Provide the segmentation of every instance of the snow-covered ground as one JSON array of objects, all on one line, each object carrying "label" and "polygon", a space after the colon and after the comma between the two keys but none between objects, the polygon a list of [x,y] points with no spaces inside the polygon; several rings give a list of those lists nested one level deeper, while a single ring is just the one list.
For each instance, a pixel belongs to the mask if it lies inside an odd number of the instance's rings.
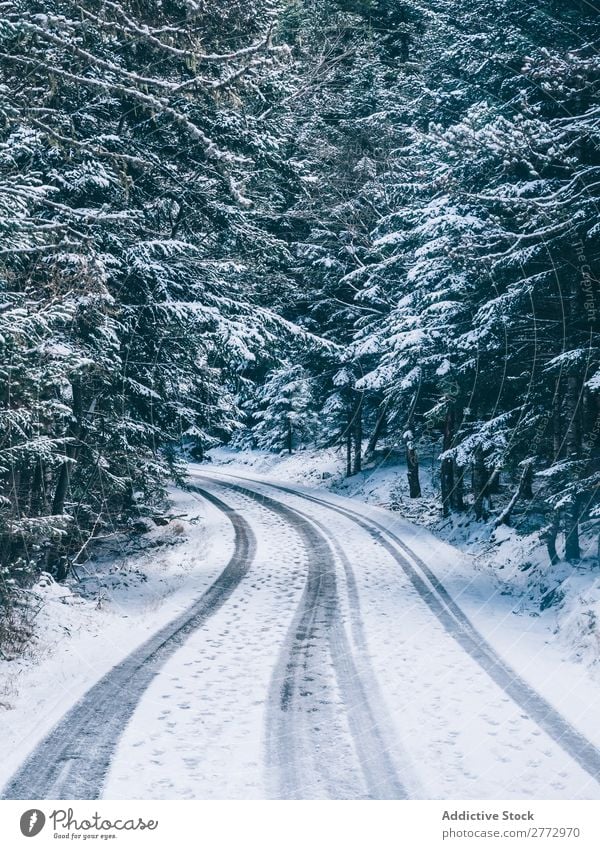
[{"label": "snow-covered ground", "polygon": [[242,452],[221,448],[211,452],[211,462],[275,480],[288,481],[320,488],[390,510],[424,527],[465,554],[474,572],[490,579],[505,599],[505,606],[520,618],[539,619],[537,627],[550,644],[558,643],[558,651],[576,664],[583,664],[590,675],[600,682],[600,565],[597,558],[598,523],[582,529],[582,562],[577,565],[562,562],[552,567],[545,546],[537,533],[521,534],[506,525],[494,530],[493,524],[473,521],[472,513],[445,519],[441,517],[437,464],[427,459],[421,461],[422,499],[409,499],[406,469],[401,456],[370,464],[364,471],[350,478],[345,477],[345,458],[342,449],[309,449],[289,455],[256,450]]},{"label": "snow-covered ground", "polygon": [[0,661],[0,732],[3,742],[0,766],[0,786],[5,783],[25,757],[64,714],[98,679],[168,621],[172,619],[205,590],[229,559],[233,546],[233,530],[222,513],[193,494],[173,491],[173,512],[176,517],[166,526],[157,528],[144,537],[145,551],[128,553],[123,540],[117,541],[120,552],[105,550],[98,559],[89,561],[81,570],[81,584],[73,579],[60,586],[46,576],[32,589],[34,605],[39,612],[34,623],[35,638],[24,656],[8,661]]},{"label": "snow-covered ground", "polygon": [[[353,625],[351,582],[354,586],[365,643],[364,653],[370,667],[369,693],[376,706],[373,722],[386,729],[385,746],[399,778],[409,796],[440,798],[598,798],[600,787],[556,747],[556,743],[478,666],[444,630],[384,550],[351,523],[327,511],[326,526],[347,554],[353,577],[337,574],[343,623],[354,639],[351,654],[361,655]],[[111,798],[135,794],[143,798],[262,798],[277,794],[274,765],[266,754],[273,687],[284,686],[282,671],[269,684],[286,631],[291,628],[300,599],[307,562],[298,537],[269,514],[268,507],[239,493],[222,495],[251,518],[260,543],[254,568],[226,606],[176,655],[143,698],[121,742],[104,792]],[[431,565],[470,618],[503,658],[595,745],[600,745],[596,713],[600,690],[580,665],[569,662],[551,642],[539,618],[514,616],[512,603],[485,576],[475,572],[459,551],[398,517],[365,506],[361,514],[385,522]],[[311,659],[298,685],[308,702],[318,686],[315,704],[307,709],[315,724],[314,750],[336,743],[317,767],[304,751],[292,772],[303,771],[308,776],[301,795],[319,797],[371,797],[378,789],[363,785],[348,721],[355,709],[352,695],[348,704],[341,684],[320,690],[317,660]],[[288,733],[278,730],[286,770],[299,736],[310,744],[311,727],[292,725]],[[195,471],[243,475],[245,470],[228,463],[228,468],[199,466]],[[302,512],[319,521],[323,508],[301,505]],[[298,508],[296,496],[277,492],[277,497]],[[258,485],[259,491],[272,496],[272,489]],[[332,505],[348,503],[327,495]]]},{"label": "snow-covered ground", "polygon": [[[462,549],[403,518],[404,472],[388,466],[345,482],[336,453],[299,453],[290,457],[218,451],[209,463],[190,467],[193,483],[208,494],[174,492],[173,519],[142,538],[142,551],[103,551],[82,570],[80,580],[60,587],[45,578],[34,590],[40,603],[35,642],[26,657],[1,663],[0,725],[6,754],[0,767],[0,785],[6,782],[70,707],[98,680],[206,592],[239,548],[231,518],[216,507],[215,495],[242,519],[254,541],[246,571],[239,574],[224,601],[168,654],[136,696],[106,773],[99,773],[97,792],[105,798],[600,798],[600,730],[596,718],[600,684],[563,640],[556,640],[556,607],[539,612],[523,592],[512,596],[478,557],[466,555],[469,528],[464,528]],[[421,518],[424,524],[437,522],[434,483],[426,479]],[[79,741],[58,737],[52,748],[76,770]],[[433,576],[433,584],[419,564],[419,557]]]},{"label": "snow-covered ground", "polygon": [[282,642],[303,590],[306,557],[299,540],[278,516],[271,516],[250,500],[237,497],[233,503],[258,528],[256,556],[247,576],[241,583],[228,603],[191,636],[146,692],[121,741],[103,794],[108,798],[264,798],[268,795],[263,750],[263,729],[270,679]]}]

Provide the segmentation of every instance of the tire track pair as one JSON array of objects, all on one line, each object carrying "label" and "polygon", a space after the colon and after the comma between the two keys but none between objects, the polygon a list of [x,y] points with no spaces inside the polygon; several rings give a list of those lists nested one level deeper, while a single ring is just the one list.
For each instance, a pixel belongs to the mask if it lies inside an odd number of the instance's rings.
[{"label": "tire track pair", "polygon": [[[316,788],[335,799],[345,795],[360,796],[360,789],[348,775],[346,786],[336,785],[335,767],[340,768],[341,752],[334,749],[341,741],[331,741],[335,717],[324,699],[313,702],[311,687],[319,686],[318,676],[327,679],[327,653],[345,708],[345,714],[369,799],[409,799],[408,789],[398,776],[390,753],[391,738],[386,742],[384,731],[388,724],[382,720],[382,705],[374,709],[371,698],[378,693],[374,674],[370,671],[356,593],[350,563],[333,536],[320,522],[255,490],[209,478],[214,482],[247,496],[283,518],[297,530],[309,553],[309,568],[304,593],[273,676],[270,714],[267,723],[267,757],[271,768],[279,777],[280,785],[275,794],[284,798],[301,798]],[[336,576],[336,553],[345,570],[353,608],[353,628],[359,653],[356,657],[350,644],[340,615]]]},{"label": "tire track pair", "polygon": [[106,775],[121,735],[145,691],[166,661],[184,642],[189,635],[203,625],[209,617],[221,608],[247,573],[254,559],[256,548],[256,541],[250,525],[239,513],[211,493],[193,488],[228,517],[233,526],[235,535],[235,550],[228,564],[208,589],[194,604],[155,634],[102,677],[66,714],[34,750],[3,790],[2,799],[96,799],[100,796]]},{"label": "tire track pair", "polygon": [[443,626],[446,631],[517,705],[568,755],[597,782],[600,782],[600,751],[558,711],[518,675],[515,670],[505,663],[459,607],[436,576],[423,560],[392,531],[372,518],[368,520],[353,510],[336,505],[328,501],[277,484],[265,484],[272,488],[325,507],[349,519],[364,529],[386,549],[399,565],[419,595]]}]

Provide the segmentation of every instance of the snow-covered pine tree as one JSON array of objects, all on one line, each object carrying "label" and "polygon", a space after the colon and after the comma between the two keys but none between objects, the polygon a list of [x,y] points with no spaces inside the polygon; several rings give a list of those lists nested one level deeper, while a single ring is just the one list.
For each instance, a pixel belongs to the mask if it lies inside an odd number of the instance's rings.
[{"label": "snow-covered pine tree", "polygon": [[295,364],[287,364],[279,367],[268,374],[257,395],[257,406],[253,411],[254,425],[250,428],[254,443],[259,448],[291,454],[296,447],[314,441],[317,421],[311,377],[302,366]]},{"label": "snow-covered pine tree", "polygon": [[[377,175],[403,137],[404,79],[411,74],[415,40],[421,25],[410,4],[375,0],[324,4],[305,0],[284,6],[276,36],[290,45],[292,60],[289,93],[271,107],[270,114],[281,117],[282,127],[287,130],[289,166],[285,205],[281,218],[281,229],[293,255],[288,267],[294,285],[284,307],[286,315],[316,333],[344,347],[351,343],[356,322],[375,313],[379,318],[387,307],[362,304],[356,299],[370,231],[379,218],[382,200]],[[369,436],[386,421],[379,395],[351,389],[352,399],[340,398],[334,375],[351,370],[355,382],[371,364],[339,352],[333,359],[319,358],[304,365],[312,370],[325,402],[321,439],[329,443],[334,433],[343,443],[351,439],[352,470],[361,468],[362,427]],[[348,403],[351,408],[349,429]]]},{"label": "snow-covered pine tree", "polygon": [[595,60],[589,47],[580,48],[579,39],[591,44],[597,36],[597,21],[585,6],[552,8],[553,27],[545,23],[549,10],[522,7],[518,2],[491,9],[481,4],[421,3],[429,23],[421,43],[422,88],[419,93],[419,75],[413,79],[415,113],[405,143],[391,158],[385,180],[388,201],[373,232],[372,246],[363,258],[361,304],[389,304],[389,315],[362,322],[353,350],[380,351],[379,361],[361,384],[384,393],[390,417],[413,411],[422,425],[434,421],[436,440],[442,439],[443,504],[462,501],[460,489],[452,496],[466,463],[473,467],[475,512],[482,516],[500,468],[520,479],[524,468],[530,476],[533,462],[556,480],[538,491],[564,516],[568,556],[577,557],[576,530],[581,498],[594,501],[597,446],[584,435],[595,418],[595,400],[583,382],[596,368],[593,268],[598,260],[594,218],[597,160],[593,106],[596,81]]},{"label": "snow-covered pine tree", "polygon": [[[276,84],[287,52],[270,41],[276,10],[269,2],[220,4],[219,11],[184,2],[155,3],[10,0],[3,4],[0,26],[2,135],[0,141],[0,201],[2,205],[2,297],[7,321],[15,310],[25,310],[14,330],[20,342],[8,341],[20,358],[3,373],[2,415],[17,421],[16,409],[26,410],[28,421],[21,430],[12,425],[3,458],[2,500],[10,539],[3,551],[9,570],[24,553],[9,515],[52,528],[33,561],[63,576],[72,556],[103,526],[119,524],[129,513],[159,511],[167,474],[177,473],[177,445],[192,442],[198,454],[216,438],[228,437],[238,420],[232,397],[236,375],[293,328],[256,303],[259,282],[279,251],[279,242],[267,225],[272,206],[265,202],[255,170],[258,162],[263,180],[277,155],[277,143],[260,117]],[[26,384],[15,376],[40,363]],[[33,328],[28,339],[19,329],[28,320]],[[69,530],[58,540],[56,527]]]}]

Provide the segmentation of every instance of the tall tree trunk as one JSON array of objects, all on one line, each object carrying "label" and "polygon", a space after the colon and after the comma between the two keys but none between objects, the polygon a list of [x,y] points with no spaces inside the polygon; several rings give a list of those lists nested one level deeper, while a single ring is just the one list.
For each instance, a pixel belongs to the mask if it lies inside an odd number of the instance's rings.
[{"label": "tall tree trunk", "polygon": [[346,453],[346,477],[351,477],[353,472],[352,468],[353,452],[352,414],[351,409],[348,407],[348,419],[345,433]]},{"label": "tall tree trunk", "polygon": [[[67,494],[69,489],[70,481],[71,468],[77,457],[78,451],[78,447],[76,443],[71,443],[66,447],[65,454],[66,458],[60,468],[51,508],[52,515],[59,515],[63,514]],[[74,439],[78,438],[73,436]]]},{"label": "tall tree trunk", "polygon": [[357,393],[352,432],[354,447],[354,454],[353,473],[356,474],[362,471],[362,443],[363,429],[362,425],[363,403],[363,393]]},{"label": "tall tree trunk", "polygon": [[35,464],[34,474],[32,482],[29,509],[31,517],[41,516],[44,508],[44,468],[42,460],[38,458]]},{"label": "tall tree trunk", "polygon": [[[80,380],[76,378],[71,381],[72,391],[72,419],[66,434],[69,440],[65,447],[65,454],[66,458],[60,468],[52,502],[51,511],[53,515],[60,515],[64,513],[65,503],[70,484],[71,468],[76,461],[79,453],[83,434],[83,407]],[[60,544],[49,549],[47,559],[47,567],[49,572],[54,572],[57,580],[62,582],[68,575],[68,562]]]},{"label": "tall tree trunk", "polygon": [[387,404],[382,402],[373,432],[368,442],[365,454],[365,458],[370,458],[375,451],[376,446],[386,427],[387,423]]},{"label": "tall tree trunk", "polygon": [[578,561],[581,557],[579,533],[580,505],[580,500],[578,496],[573,496],[572,502],[565,507],[565,558],[570,562]]},{"label": "tall tree trunk", "polygon": [[352,468],[352,436],[349,430],[346,436],[346,477],[351,477],[353,473]]},{"label": "tall tree trunk", "polygon": [[559,561],[559,557],[556,548],[556,540],[559,528],[559,516],[557,511],[554,512],[550,525],[546,531],[546,544],[551,564],[556,565]]},{"label": "tall tree trunk", "polygon": [[289,415],[288,414],[286,424],[286,443],[288,454],[292,455],[293,447],[293,434],[292,423]]},{"label": "tall tree trunk", "polygon": [[490,476],[489,476],[486,487],[486,495],[490,496],[493,494],[498,494],[500,491],[500,469],[495,468]]},{"label": "tall tree trunk", "polygon": [[83,406],[81,385],[79,378],[75,378],[71,381],[72,393],[72,419],[66,434],[69,440],[65,447],[66,461],[61,465],[52,503],[52,515],[59,515],[63,513],[65,501],[69,486],[70,475],[72,466],[76,460],[79,452],[83,428]]},{"label": "tall tree trunk", "polygon": [[474,510],[477,521],[486,517],[486,513],[484,505],[484,501],[486,493],[487,479],[487,473],[482,447],[476,447],[475,452],[473,470],[473,480]]},{"label": "tall tree trunk", "polygon": [[453,475],[454,483],[451,501],[453,509],[459,512],[463,512],[465,509],[464,496],[464,485],[465,467],[457,464],[455,460],[453,460]]},{"label": "tall tree trunk", "polygon": [[487,510],[491,511],[493,507],[493,503],[492,494],[498,493],[500,490],[500,472],[498,469],[494,469],[491,474],[488,473],[485,485],[484,494],[484,499]]},{"label": "tall tree trunk", "polygon": [[[567,420],[567,428],[565,440],[567,457],[570,462],[577,462],[581,457],[580,397],[581,383],[578,375],[574,372],[568,375],[565,402],[565,409]],[[580,505],[581,501],[579,492],[574,492],[571,501],[565,508],[565,558],[569,561],[575,561],[581,558],[579,535]],[[576,469],[575,476],[580,473]]]},{"label": "tall tree trunk", "polygon": [[555,462],[559,459],[563,452],[562,416],[563,396],[563,384],[562,380],[558,379],[556,384],[555,393],[553,397],[552,410],[552,425],[553,447],[553,458]]},{"label": "tall tree trunk", "polygon": [[529,500],[533,499],[533,491],[532,487],[533,483],[533,476],[534,464],[533,460],[525,464],[521,484],[521,495],[524,499]]},{"label": "tall tree trunk", "polygon": [[[442,460],[441,467],[441,491],[443,516],[448,516],[451,511],[452,501],[454,489],[454,461],[452,457],[446,457]],[[454,406],[450,400],[447,405],[447,409],[444,427],[443,440],[443,452],[447,452],[451,449],[454,437]]]},{"label": "tall tree trunk", "polygon": [[405,434],[406,452],[407,474],[409,489],[409,494],[410,498],[420,498],[422,494],[421,490],[419,474],[419,465],[418,456],[414,442],[412,431],[408,430]]}]

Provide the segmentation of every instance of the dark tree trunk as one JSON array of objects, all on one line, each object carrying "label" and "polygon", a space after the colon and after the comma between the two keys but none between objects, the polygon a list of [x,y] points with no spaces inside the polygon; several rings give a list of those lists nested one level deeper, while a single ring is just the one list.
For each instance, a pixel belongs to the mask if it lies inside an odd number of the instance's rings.
[{"label": "dark tree trunk", "polygon": [[407,473],[409,488],[409,494],[411,498],[421,498],[421,490],[419,476],[419,465],[417,452],[414,447],[410,448],[407,445],[406,455],[408,472]]},{"label": "dark tree trunk", "polygon": [[410,498],[419,498],[422,496],[419,475],[419,465],[418,456],[411,431],[408,429],[405,435],[406,451],[407,475],[409,487],[409,494]]},{"label": "dark tree trunk", "polygon": [[351,478],[352,474],[352,450],[353,446],[352,437],[352,429],[351,416],[349,419],[345,437],[346,443],[346,476]]},{"label": "dark tree trunk", "polygon": [[566,506],[565,511],[565,559],[571,562],[578,561],[581,557],[579,534],[579,529],[580,509],[579,498],[574,496],[572,503]]},{"label": "dark tree trunk", "polygon": [[559,524],[559,518],[558,513],[555,512],[550,525],[546,532],[546,544],[551,564],[556,565],[559,561],[559,557],[556,548],[556,539],[558,534]]},{"label": "dark tree trunk", "polygon": [[533,499],[533,491],[532,487],[533,483],[533,476],[534,464],[533,461],[526,463],[521,481],[521,495],[524,499],[529,500]]},{"label": "dark tree trunk", "polygon": [[29,510],[30,508],[30,515],[34,517],[42,515],[44,508],[44,468],[42,460],[38,459],[36,462],[32,483]]},{"label": "dark tree trunk", "polygon": [[452,500],[454,489],[454,467],[452,458],[445,458],[441,464],[441,469],[440,473],[441,483],[442,511],[445,517],[450,515],[452,504]]},{"label": "dark tree trunk", "polygon": [[[67,432],[68,442],[65,447],[66,460],[61,465],[54,493],[51,509],[52,515],[60,515],[64,513],[65,503],[69,489],[72,466],[77,460],[84,432],[82,391],[79,379],[73,379],[71,383],[72,389],[72,420]],[[67,577],[69,565],[63,549],[60,545],[49,548],[47,558],[47,567],[49,572],[54,572],[57,580],[62,581]]]},{"label": "dark tree trunk", "polygon": [[459,512],[463,512],[465,509],[464,496],[464,484],[465,468],[458,465],[454,459],[453,464],[453,475],[454,483],[451,501],[453,509]]},{"label": "dark tree trunk", "polygon": [[204,443],[200,438],[196,437],[195,442],[192,449],[192,454],[193,458],[199,462],[203,462],[205,456],[204,449]]},{"label": "dark tree trunk", "polygon": [[363,398],[362,393],[358,393],[357,395],[353,421],[352,433],[354,446],[354,452],[353,473],[356,474],[362,471],[362,442],[363,430],[362,426]]},{"label": "dark tree trunk", "polygon": [[288,415],[286,425],[286,445],[288,453],[291,455],[293,450],[293,432],[291,420]]},{"label": "dark tree trunk", "polygon": [[486,487],[486,495],[489,496],[493,494],[498,494],[500,491],[500,469],[495,469],[489,477]]},{"label": "dark tree trunk", "polygon": [[380,408],[380,409],[374,429],[367,446],[365,456],[368,458],[372,456],[374,452],[378,442],[382,435],[387,425],[387,407],[384,402]]},{"label": "dark tree trunk", "polygon": [[473,482],[474,508],[476,519],[479,520],[487,518],[484,504],[484,500],[486,495],[487,477],[487,472],[482,447],[477,447],[475,451],[473,470]]},{"label": "dark tree trunk", "polygon": [[83,407],[81,387],[79,379],[73,379],[71,383],[72,389],[72,421],[67,431],[68,442],[65,448],[65,454],[67,458],[60,469],[52,504],[52,515],[59,515],[63,513],[65,501],[69,487],[71,468],[76,459],[79,452],[83,426]]},{"label": "dark tree trunk", "polygon": [[512,512],[516,504],[520,498],[532,498],[533,494],[531,489],[532,485],[533,471],[533,460],[529,460],[525,465],[522,472],[518,487],[509,503],[502,513],[496,521],[496,528],[503,524],[509,524]]},{"label": "dark tree trunk", "polygon": [[65,581],[69,574],[70,566],[67,556],[63,553],[55,557],[53,568],[57,582],[61,582]]},{"label": "dark tree trunk", "polygon": [[492,473],[487,475],[484,492],[484,501],[486,505],[486,509],[491,512],[493,505],[492,494],[498,493],[500,490],[499,484],[500,480],[500,473],[498,469],[494,469]]},{"label": "dark tree trunk", "polygon": [[555,462],[559,459],[563,452],[562,415],[562,407],[563,403],[562,390],[562,381],[558,380],[556,386],[552,407],[552,425],[553,447],[553,458]]},{"label": "dark tree trunk", "polygon": [[74,446],[69,446],[66,452],[66,456],[70,458],[63,463],[60,469],[53,500],[51,511],[53,515],[63,514],[65,501],[69,486],[70,474],[71,458],[74,459],[75,453]]},{"label": "dark tree trunk", "polygon": [[[442,460],[441,467],[441,490],[443,515],[448,516],[451,511],[454,488],[454,461],[452,457],[446,457]],[[454,408],[452,403],[448,402],[443,435],[443,452],[449,451],[452,447],[454,436]]]},{"label": "dark tree trunk", "polygon": [[[582,446],[580,417],[581,413],[580,402],[581,381],[578,374],[572,372],[567,379],[567,388],[565,400],[565,410],[567,421],[567,429],[565,439],[566,454],[569,461],[576,462],[581,459],[581,450]],[[575,561],[581,558],[579,535],[580,507],[581,503],[579,492],[574,492],[571,501],[565,508],[565,558],[569,561]],[[579,469],[574,474],[579,475]],[[577,487],[577,481],[573,482]]]}]

